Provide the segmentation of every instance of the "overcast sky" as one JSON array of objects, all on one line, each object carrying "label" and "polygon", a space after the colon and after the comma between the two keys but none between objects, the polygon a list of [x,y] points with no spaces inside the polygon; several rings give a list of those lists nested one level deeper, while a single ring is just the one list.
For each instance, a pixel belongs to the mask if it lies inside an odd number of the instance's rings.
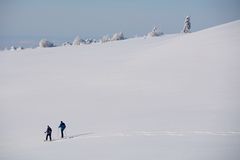
[{"label": "overcast sky", "polygon": [[126,36],[143,35],[155,26],[159,26],[163,33],[175,33],[181,31],[185,16],[190,15],[192,23],[192,30],[196,31],[216,25],[240,19],[240,0],[0,0],[0,40],[8,39],[19,37],[29,37],[36,38],[43,37],[47,37],[55,39],[74,38],[77,34],[84,38],[98,38],[106,34],[111,34],[115,32],[123,32]]}]

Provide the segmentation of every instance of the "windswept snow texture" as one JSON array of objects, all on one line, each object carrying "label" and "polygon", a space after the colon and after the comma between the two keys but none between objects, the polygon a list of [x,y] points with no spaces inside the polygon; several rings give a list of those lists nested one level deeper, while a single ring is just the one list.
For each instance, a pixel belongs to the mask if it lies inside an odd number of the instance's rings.
[{"label": "windswept snow texture", "polygon": [[[240,160],[240,154],[240,68],[240,20],[194,33],[187,34],[165,35],[153,38],[138,38],[100,44],[46,48],[29,49],[17,51],[6,51],[0,52],[0,122],[1,129],[0,136],[0,160],[7,160],[13,159],[22,160],[53,160],[70,159],[93,160],[206,160]],[[44,142],[45,136],[44,132],[48,124],[52,127],[54,140],[59,138],[58,126],[61,120],[67,124],[66,132],[67,136],[81,135],[76,137],[52,142]]]}]

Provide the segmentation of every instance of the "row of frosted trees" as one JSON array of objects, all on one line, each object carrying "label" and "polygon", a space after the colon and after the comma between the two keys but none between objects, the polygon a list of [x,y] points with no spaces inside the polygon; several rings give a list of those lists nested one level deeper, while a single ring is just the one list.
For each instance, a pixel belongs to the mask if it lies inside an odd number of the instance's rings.
[{"label": "row of frosted trees", "polygon": [[[94,39],[85,39],[87,40],[82,39],[78,36],[73,40],[72,44],[71,42],[66,42],[62,44],[64,46],[77,45],[88,44],[95,43],[98,41]],[[122,32],[118,33],[116,33],[111,36],[106,35],[101,38],[101,40],[99,40],[99,42],[104,43],[112,41],[115,41],[122,40],[126,39],[126,38]],[[191,25],[190,20],[190,16],[188,16],[185,18],[184,25],[182,32],[185,33],[190,33]],[[161,30],[157,27],[154,27],[151,32],[150,31],[147,35],[147,37],[155,37],[163,35],[164,33],[160,31]],[[45,48],[48,47],[53,47],[55,46],[54,43],[51,42],[47,40],[44,39],[39,42],[39,47]]]}]

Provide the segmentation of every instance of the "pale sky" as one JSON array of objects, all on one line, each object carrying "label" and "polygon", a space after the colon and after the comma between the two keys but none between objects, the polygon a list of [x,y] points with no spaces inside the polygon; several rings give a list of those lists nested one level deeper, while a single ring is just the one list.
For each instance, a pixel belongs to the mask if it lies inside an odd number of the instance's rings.
[{"label": "pale sky", "polygon": [[9,45],[18,41],[22,43],[33,43],[30,41],[37,41],[42,38],[47,38],[53,41],[63,41],[68,40],[72,41],[76,35],[78,35],[83,38],[98,38],[104,35],[108,34],[110,35],[116,32],[123,32],[126,36],[131,37],[138,35],[140,36],[145,34],[151,30],[154,26],[159,26],[162,32],[167,33],[176,33],[181,31],[185,16],[190,15],[192,24],[192,31],[196,31],[213,26],[240,19],[240,0],[0,0],[0,48],[4,45]]}]

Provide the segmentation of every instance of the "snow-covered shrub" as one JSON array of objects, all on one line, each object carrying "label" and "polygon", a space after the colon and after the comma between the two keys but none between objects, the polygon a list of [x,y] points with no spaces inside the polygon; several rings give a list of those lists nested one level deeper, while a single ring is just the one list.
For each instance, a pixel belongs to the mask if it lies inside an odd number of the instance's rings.
[{"label": "snow-covered shrub", "polygon": [[104,35],[106,36],[103,36],[101,40],[100,39],[101,43],[105,43],[111,41],[111,39],[108,35]]},{"label": "snow-covered shrub", "polygon": [[93,39],[86,39],[85,42],[85,44],[89,44],[93,43]]},{"label": "snow-covered shrub", "polygon": [[116,33],[112,36],[111,41],[124,40],[125,38],[122,32],[118,32],[120,33]]},{"label": "snow-covered shrub", "polygon": [[190,32],[191,27],[190,16],[187,16],[185,19],[183,31],[182,32],[186,33],[190,33],[191,31]]},{"label": "snow-covered shrub", "polygon": [[10,51],[15,51],[16,49],[16,47],[15,46],[11,46]]},{"label": "snow-covered shrub", "polygon": [[150,32],[146,35],[149,37],[155,37],[163,35],[163,32],[160,32],[160,29],[158,27],[154,27],[151,32]]},{"label": "snow-covered shrub", "polygon": [[19,47],[15,50],[23,50],[24,48],[20,46],[21,47]]},{"label": "snow-covered shrub", "polygon": [[65,42],[61,45],[64,46],[71,46],[73,44],[69,42]]},{"label": "snow-covered shrub", "polygon": [[78,35],[74,40],[72,44],[73,45],[78,45],[85,44],[85,40],[81,39]]},{"label": "snow-covered shrub", "polygon": [[53,43],[46,40],[47,39],[42,39],[39,43],[39,47],[45,48],[50,47],[54,47],[54,44]]}]

